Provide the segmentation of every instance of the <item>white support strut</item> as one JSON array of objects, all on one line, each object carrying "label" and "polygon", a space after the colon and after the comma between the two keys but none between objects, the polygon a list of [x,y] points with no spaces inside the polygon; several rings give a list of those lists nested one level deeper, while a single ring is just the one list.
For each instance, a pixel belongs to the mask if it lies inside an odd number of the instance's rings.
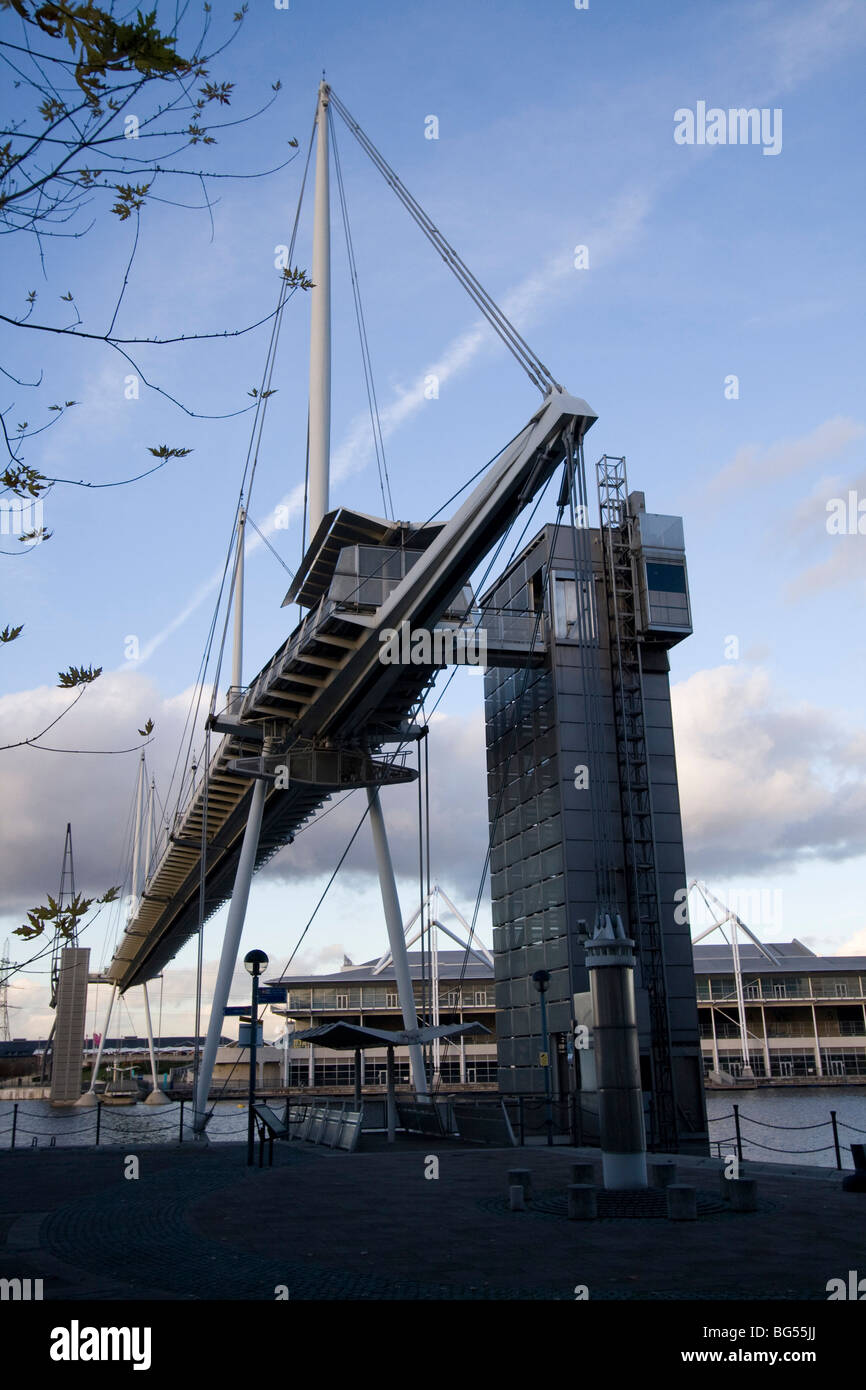
[{"label": "white support strut", "polygon": [[194,1129],[198,1134],[204,1130],[207,1118],[207,1106],[214,1065],[221,1035],[224,1017],[240,945],[259,838],[265,799],[266,782],[258,778],[255,782],[234,883],[205,1043],[202,1053],[195,1104]]},{"label": "white support strut", "polygon": [[145,1016],[152,1082],[152,1090],[144,1103],[152,1105],[159,1105],[169,1103],[167,1096],[159,1089],[151,1012],[149,1002],[147,983],[143,982],[142,987],[144,1000]]},{"label": "white support strut", "polygon": [[108,1032],[114,1002],[118,992],[118,986],[116,982],[112,987],[103,1030],[97,1047],[97,1051],[92,1069],[89,1088],[80,1097],[75,1103],[77,1107],[89,1107],[96,1104],[95,1084],[97,1080],[104,1047]]},{"label": "white support strut", "polygon": [[[372,832],[390,949],[394,967],[404,1027],[409,1032],[417,1030],[418,1024],[408,956],[396,883],[378,789],[368,786],[367,793]],[[429,1093],[421,1043],[412,1043],[409,1048],[413,1085],[417,1095],[426,1097]]]}]

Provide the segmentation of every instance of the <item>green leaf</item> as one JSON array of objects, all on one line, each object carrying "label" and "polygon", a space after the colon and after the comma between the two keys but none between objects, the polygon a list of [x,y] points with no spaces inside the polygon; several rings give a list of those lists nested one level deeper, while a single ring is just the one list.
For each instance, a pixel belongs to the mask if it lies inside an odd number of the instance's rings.
[{"label": "green leaf", "polygon": [[101,675],[103,668],[79,667],[73,665],[65,672],[58,672],[59,678],[58,684],[60,688],[75,688],[81,685],[91,683]]},{"label": "green leaf", "polygon": [[182,458],[187,456],[194,450],[187,448],[182,448],[170,447],[163,444],[157,447],[149,446],[149,451],[153,456],[167,460],[173,457]]},{"label": "green leaf", "polygon": [[305,272],[296,267],[292,268],[284,267],[282,270],[282,277],[292,286],[303,290],[307,290],[314,287],[314,283],[308,279]]},{"label": "green leaf", "polygon": [[0,476],[0,483],[18,496],[23,497],[27,496],[38,497],[48,487],[48,479],[36,470],[24,464],[19,464],[15,466],[9,465]]}]

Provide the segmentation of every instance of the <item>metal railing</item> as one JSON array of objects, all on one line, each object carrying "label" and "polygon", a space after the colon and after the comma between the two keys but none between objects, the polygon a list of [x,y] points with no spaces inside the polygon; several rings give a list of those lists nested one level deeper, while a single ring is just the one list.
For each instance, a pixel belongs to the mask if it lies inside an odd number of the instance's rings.
[{"label": "metal railing", "polygon": [[[780,1125],[757,1119],[742,1112],[739,1104],[733,1104],[732,1113],[711,1118],[708,1124],[713,1125],[729,1120],[734,1120],[734,1133],[722,1140],[712,1134],[710,1142],[717,1149],[717,1156],[722,1157],[723,1146],[734,1145],[739,1162],[744,1161],[744,1142],[749,1147],[763,1152],[791,1157],[830,1152],[834,1154],[836,1170],[843,1170],[842,1149],[840,1130],[846,1130],[858,1136],[866,1136],[866,1131],[839,1119],[836,1110],[830,1111],[830,1119],[811,1124],[791,1125]],[[749,1134],[744,1137],[742,1128],[744,1123],[770,1130],[785,1132],[815,1132],[830,1129],[830,1142],[822,1145],[803,1148],[780,1147],[763,1143]]]}]

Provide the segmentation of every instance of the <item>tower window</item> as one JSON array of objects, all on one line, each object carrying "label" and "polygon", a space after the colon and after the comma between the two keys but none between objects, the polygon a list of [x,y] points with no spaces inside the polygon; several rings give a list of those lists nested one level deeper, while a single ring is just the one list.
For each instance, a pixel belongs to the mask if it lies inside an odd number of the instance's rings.
[{"label": "tower window", "polygon": [[[554,582],[555,622],[555,635],[558,640],[595,641],[597,636],[594,607],[594,594],[587,579],[580,579],[576,585],[574,579],[556,576]],[[577,595],[580,595],[580,610],[578,614]]]},{"label": "tower window", "polygon": [[647,589],[651,591],[686,594],[685,568],[682,564],[646,561]]}]

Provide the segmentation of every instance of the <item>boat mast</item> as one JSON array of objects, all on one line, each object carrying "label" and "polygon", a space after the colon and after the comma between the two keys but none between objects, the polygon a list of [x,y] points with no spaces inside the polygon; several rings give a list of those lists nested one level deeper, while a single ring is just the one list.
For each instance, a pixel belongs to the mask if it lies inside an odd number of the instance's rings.
[{"label": "boat mast", "polygon": [[316,120],[317,140],[312,273],[309,398],[309,503],[310,539],[314,535],[329,506],[329,476],[331,388],[330,228],[329,157],[328,109],[330,90],[324,79],[320,85]]}]

